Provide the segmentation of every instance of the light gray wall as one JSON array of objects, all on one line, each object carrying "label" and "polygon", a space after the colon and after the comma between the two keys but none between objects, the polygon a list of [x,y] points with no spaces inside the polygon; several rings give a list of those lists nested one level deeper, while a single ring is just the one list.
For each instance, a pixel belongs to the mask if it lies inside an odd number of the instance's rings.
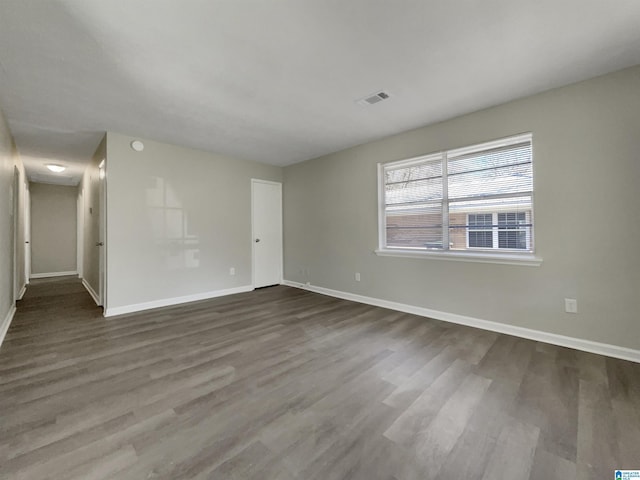
[{"label": "light gray wall", "polygon": [[[640,242],[640,66],[394,136],[284,169],[285,275],[286,279],[447,312],[637,349],[640,348]],[[377,246],[377,163],[398,160],[529,131],[533,133],[534,159],[536,253],[544,259],[541,267],[532,267],[376,256],[373,251]],[[578,315],[564,314],[564,297],[578,298]],[[360,283],[353,281],[356,270],[363,275]],[[368,114],[377,115],[374,106]]]},{"label": "light gray wall", "polygon": [[4,117],[0,111],[0,328],[4,327],[4,321],[13,304],[13,240],[14,236],[13,203],[14,149],[12,138]]},{"label": "light gray wall", "polygon": [[[14,302],[14,290],[19,291],[26,283],[24,264],[24,201],[25,195],[24,180],[25,176],[23,167],[15,147],[12,136],[2,111],[0,109],[0,341],[8,326],[5,322]],[[14,210],[13,206],[14,198],[18,200],[17,232],[15,231]],[[18,191],[14,187],[14,170],[17,166],[19,176],[18,181]],[[17,253],[16,264],[14,269],[14,245],[17,241]],[[14,277],[16,281],[14,286]]]},{"label": "light gray wall", "polygon": [[[135,138],[109,132],[107,139],[107,309],[251,285],[251,177],[281,182],[282,168],[232,158],[142,139],[146,148],[141,152],[133,151],[129,144]],[[229,267],[236,267],[236,276],[229,276]],[[182,221],[187,228],[182,231]]]},{"label": "light gray wall", "polygon": [[100,241],[100,188],[99,165],[106,156],[106,135],[99,145],[90,163],[86,169],[79,187],[79,192],[81,192],[83,221],[82,222],[82,235],[83,247],[82,251],[83,263],[82,274],[85,281],[98,297],[100,288],[99,277],[99,262],[100,248],[95,244]]},{"label": "light gray wall", "polygon": [[30,186],[31,210],[31,274],[70,272],[77,271],[77,187],[36,183],[31,182]]}]

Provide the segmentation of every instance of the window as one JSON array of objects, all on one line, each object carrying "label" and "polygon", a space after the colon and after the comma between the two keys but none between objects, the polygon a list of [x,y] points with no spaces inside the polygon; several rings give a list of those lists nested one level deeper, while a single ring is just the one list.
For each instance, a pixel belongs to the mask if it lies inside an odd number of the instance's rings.
[{"label": "window", "polygon": [[517,249],[526,250],[530,248],[527,241],[527,226],[529,223],[526,219],[527,212],[508,212],[506,213],[498,213],[498,248]]},{"label": "window", "polygon": [[380,249],[387,250],[448,252],[503,253],[512,254],[533,253],[533,200],[532,138],[530,133],[501,140],[424,156],[414,159],[380,165]]},{"label": "window", "polygon": [[468,232],[468,246],[472,248],[493,248],[493,214],[468,214],[468,223],[469,227]]},{"label": "window", "polygon": [[527,212],[505,212],[500,213],[468,214],[468,232],[467,247],[471,249],[482,248],[523,250],[527,251],[530,250],[530,242],[527,233],[527,227],[531,224],[527,217]]}]

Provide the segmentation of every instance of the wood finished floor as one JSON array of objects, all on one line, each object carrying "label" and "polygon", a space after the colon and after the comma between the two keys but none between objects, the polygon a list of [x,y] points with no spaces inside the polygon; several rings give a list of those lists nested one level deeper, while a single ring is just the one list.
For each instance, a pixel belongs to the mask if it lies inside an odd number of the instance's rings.
[{"label": "wood finished floor", "polygon": [[0,351],[0,479],[102,479],[135,480],[158,479],[364,479],[369,480],[444,479],[536,479],[610,479],[615,468],[640,468],[640,365],[346,301],[283,286],[139,314],[104,319],[76,278],[32,282]]}]

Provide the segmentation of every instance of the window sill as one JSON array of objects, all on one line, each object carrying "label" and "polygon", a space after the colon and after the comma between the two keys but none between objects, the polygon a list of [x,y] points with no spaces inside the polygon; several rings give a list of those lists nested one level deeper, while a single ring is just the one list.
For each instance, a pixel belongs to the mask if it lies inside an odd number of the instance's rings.
[{"label": "window sill", "polygon": [[379,256],[385,256],[415,258],[468,262],[529,266],[541,266],[543,259],[532,254],[486,253],[442,251],[408,250],[409,249],[391,249],[387,248],[375,250],[375,254]]}]

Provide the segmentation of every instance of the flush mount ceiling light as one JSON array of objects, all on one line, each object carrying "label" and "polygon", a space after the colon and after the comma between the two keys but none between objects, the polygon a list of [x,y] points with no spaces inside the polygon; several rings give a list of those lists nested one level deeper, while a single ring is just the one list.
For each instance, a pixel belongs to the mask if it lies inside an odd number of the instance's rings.
[{"label": "flush mount ceiling light", "polygon": [[46,167],[51,171],[55,173],[59,173],[63,172],[66,168],[66,167],[56,164],[47,164]]},{"label": "flush mount ceiling light", "polygon": [[131,147],[134,151],[139,152],[143,151],[144,147],[143,141],[135,140],[130,143]]}]

